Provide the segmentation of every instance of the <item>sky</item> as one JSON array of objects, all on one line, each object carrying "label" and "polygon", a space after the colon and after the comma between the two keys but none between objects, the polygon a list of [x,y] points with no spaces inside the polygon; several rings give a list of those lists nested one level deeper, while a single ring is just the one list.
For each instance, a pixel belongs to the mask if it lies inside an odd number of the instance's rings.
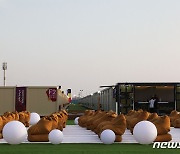
[{"label": "sky", "polygon": [[[73,95],[78,95],[81,89],[83,91],[82,95],[84,96],[100,90],[99,86],[104,85],[113,85],[119,82],[180,82],[180,23],[180,0],[0,0],[0,66],[3,62],[7,62],[8,66],[6,73],[6,86],[57,86],[61,85],[63,90],[71,88]],[[0,72],[0,86],[3,86],[3,71],[1,65]]]}]

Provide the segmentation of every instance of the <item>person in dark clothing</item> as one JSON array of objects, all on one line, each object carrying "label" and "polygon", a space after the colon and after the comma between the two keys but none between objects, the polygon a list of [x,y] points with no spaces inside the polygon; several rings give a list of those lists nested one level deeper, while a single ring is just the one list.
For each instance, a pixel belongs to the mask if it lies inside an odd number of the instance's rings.
[{"label": "person in dark clothing", "polygon": [[158,110],[158,105],[159,99],[155,93],[154,98],[155,99],[154,106],[154,112],[156,112],[157,114]]}]

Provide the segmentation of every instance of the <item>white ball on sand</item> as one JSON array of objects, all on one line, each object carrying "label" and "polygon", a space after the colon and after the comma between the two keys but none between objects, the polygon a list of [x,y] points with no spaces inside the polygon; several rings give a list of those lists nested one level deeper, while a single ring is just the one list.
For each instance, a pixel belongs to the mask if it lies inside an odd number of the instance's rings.
[{"label": "white ball on sand", "polygon": [[62,142],[63,138],[63,134],[60,130],[56,129],[55,129],[51,131],[48,136],[49,140],[52,144],[58,144]]},{"label": "white ball on sand", "polygon": [[134,135],[135,140],[141,144],[150,144],[156,139],[157,135],[157,129],[156,127],[152,122],[148,121],[142,121],[138,123],[137,123],[134,128],[133,133],[133,137]]},{"label": "white ball on sand", "polygon": [[77,125],[78,125],[78,121],[79,117],[76,117],[74,121],[74,124]]},{"label": "white ball on sand", "polygon": [[112,130],[108,129],[107,129],[103,131],[100,136],[101,141],[105,144],[110,144],[114,143],[116,137],[114,132]]},{"label": "white ball on sand", "polygon": [[39,114],[38,114],[34,112],[33,111],[30,115],[30,125],[33,125],[37,123],[40,119],[40,118]]},{"label": "white ball on sand", "polygon": [[27,136],[27,130],[23,123],[22,123],[18,121],[11,121],[7,123],[3,128],[2,132],[4,140],[8,142],[10,144],[19,144],[24,141],[26,140]]}]

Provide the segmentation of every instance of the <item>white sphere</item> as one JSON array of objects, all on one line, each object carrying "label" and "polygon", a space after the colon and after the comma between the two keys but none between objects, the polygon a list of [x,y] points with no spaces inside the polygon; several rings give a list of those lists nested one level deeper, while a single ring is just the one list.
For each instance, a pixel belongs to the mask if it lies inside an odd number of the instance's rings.
[{"label": "white sphere", "polygon": [[63,138],[63,134],[60,130],[56,129],[55,129],[51,131],[48,136],[49,140],[52,144],[58,144],[62,142]]},{"label": "white sphere", "polygon": [[3,128],[2,132],[4,140],[6,141],[10,144],[19,144],[27,139],[27,130],[23,123],[22,123],[18,121],[11,121],[7,123]]},{"label": "white sphere", "polygon": [[108,129],[107,129],[103,131],[100,136],[101,141],[105,144],[110,144],[114,143],[116,137],[114,132],[112,130]]},{"label": "white sphere", "polygon": [[134,128],[133,133],[133,137],[134,135],[135,140],[141,144],[150,144],[156,139],[157,135],[157,129],[156,127],[152,122],[148,121],[142,121],[138,123],[137,123]]},{"label": "white sphere", "polygon": [[76,117],[74,121],[74,124],[77,125],[78,125],[78,121],[79,117]]},{"label": "white sphere", "polygon": [[33,125],[37,123],[40,119],[40,118],[39,114],[38,114],[34,112],[33,111],[30,115],[30,125]]}]

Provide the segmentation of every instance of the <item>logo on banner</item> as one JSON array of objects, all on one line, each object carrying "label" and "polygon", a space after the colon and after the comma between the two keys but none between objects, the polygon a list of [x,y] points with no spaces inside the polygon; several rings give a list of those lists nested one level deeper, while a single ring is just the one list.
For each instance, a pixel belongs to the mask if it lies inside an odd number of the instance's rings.
[{"label": "logo on banner", "polygon": [[46,92],[47,95],[49,100],[52,100],[50,101],[55,102],[57,99],[57,88],[49,88]]},{"label": "logo on banner", "polygon": [[21,111],[25,111],[26,109],[26,87],[16,87],[16,100],[15,107],[16,111],[20,112]]}]

